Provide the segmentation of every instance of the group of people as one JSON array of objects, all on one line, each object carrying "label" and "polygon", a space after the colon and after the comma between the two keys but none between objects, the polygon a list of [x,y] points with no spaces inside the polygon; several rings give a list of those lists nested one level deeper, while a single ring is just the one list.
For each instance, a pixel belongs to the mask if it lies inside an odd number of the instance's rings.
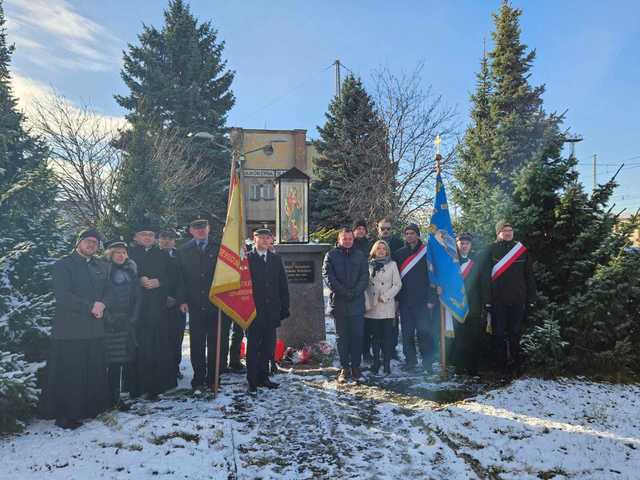
[{"label": "group of people", "polygon": [[52,336],[46,393],[46,412],[61,428],[74,429],[84,420],[114,407],[126,411],[129,407],[120,394],[127,391],[131,398],[143,396],[153,401],[160,394],[176,386],[182,376],[180,369],[183,338],[188,316],[191,364],[193,368],[192,389],[196,394],[214,386],[217,354],[217,320],[221,319],[220,360],[219,373],[246,370],[239,358],[243,336],[247,336],[246,371],[250,394],[256,394],[258,387],[277,388],[278,384],[269,379],[270,361],[273,357],[276,329],[289,314],[289,298],[287,278],[282,261],[273,248],[273,236],[267,228],[254,231],[254,246],[249,256],[256,316],[246,332],[210,302],[209,295],[220,245],[211,238],[209,221],[199,215],[189,226],[190,240],[176,250],[176,232],[147,224],[138,226],[130,244],[121,237],[106,242],[103,256],[97,255],[102,239],[97,229],[86,229],[79,233],[73,252],[57,261],[52,272],[56,311],[52,324]]},{"label": "group of people", "polygon": [[[438,351],[440,324],[439,290],[431,280],[432,276],[419,226],[411,223],[404,230],[404,243],[392,235],[392,221],[384,218],[377,223],[377,239],[369,240],[366,222],[359,221],[352,227],[339,230],[337,246],[324,256],[323,277],[330,290],[330,304],[336,327],[337,343],[341,367],[337,379],[339,383],[362,378],[361,361],[371,362],[371,373],[390,373],[391,359],[398,356],[396,349],[401,331],[404,368],[409,371],[421,370],[429,374]],[[449,356],[458,372],[477,376],[479,364],[491,364],[506,373],[516,371],[520,365],[520,337],[527,310],[536,300],[536,290],[531,257],[524,246],[515,240],[513,227],[507,220],[496,224],[496,241],[479,253],[473,252],[473,236],[462,232],[457,238],[458,256],[469,308],[464,322],[454,320],[454,339]]]}]

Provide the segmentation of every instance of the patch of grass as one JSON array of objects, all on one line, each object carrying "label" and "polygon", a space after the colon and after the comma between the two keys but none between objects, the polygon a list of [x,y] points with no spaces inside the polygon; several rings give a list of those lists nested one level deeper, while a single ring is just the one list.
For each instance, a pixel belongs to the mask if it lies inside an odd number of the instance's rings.
[{"label": "patch of grass", "polygon": [[181,438],[186,441],[198,444],[200,440],[200,435],[188,432],[182,431],[176,431],[161,435],[154,435],[150,440],[150,442],[156,445],[162,445],[171,439],[176,438]]},{"label": "patch of grass", "polygon": [[113,443],[102,442],[97,444],[102,448],[115,448],[119,450],[138,451],[142,451],[143,449],[142,445],[137,444],[125,445],[122,441],[112,442]]},{"label": "patch of grass", "polygon": [[569,475],[567,472],[558,467],[554,468],[554,469],[546,471],[542,471],[537,474],[537,477],[543,480],[549,480],[554,478],[557,476],[561,476],[568,477]]}]

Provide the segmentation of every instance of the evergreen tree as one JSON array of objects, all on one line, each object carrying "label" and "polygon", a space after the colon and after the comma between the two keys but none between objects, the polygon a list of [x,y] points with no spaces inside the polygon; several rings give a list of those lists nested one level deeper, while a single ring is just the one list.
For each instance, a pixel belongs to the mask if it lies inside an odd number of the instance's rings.
[{"label": "evergreen tree", "polygon": [[7,42],[4,11],[0,1],[0,232],[0,343],[0,429],[16,429],[21,419],[31,411],[37,398],[33,375],[33,365],[28,367],[24,361],[33,362],[44,360],[46,340],[53,309],[50,280],[50,265],[62,246],[57,226],[57,213],[55,207],[56,186],[47,165],[47,148],[42,140],[31,135],[24,125],[24,117],[18,110],[10,85],[10,62],[14,47]]},{"label": "evergreen tree", "polygon": [[[190,149],[192,161],[207,171],[208,178],[202,187],[193,191],[193,211],[209,211],[221,218],[225,216],[229,168],[228,142],[225,138],[227,114],[236,101],[230,88],[235,74],[228,70],[223,56],[224,42],[218,40],[218,32],[213,27],[211,21],[200,23],[191,12],[189,6],[181,0],[171,0],[164,14],[164,24],[161,30],[151,26],[145,26],[139,37],[140,46],[129,45],[124,57],[124,65],[121,75],[129,90],[129,95],[115,95],[116,101],[129,112],[126,117],[136,127],[148,126],[157,135],[166,130],[179,131],[185,139],[190,134],[204,131],[214,136],[214,141],[194,139]],[[129,152],[128,161],[141,163],[145,161],[133,159],[141,153],[135,148]]]},{"label": "evergreen tree", "polygon": [[311,184],[310,203],[312,228],[345,226],[362,217],[371,223],[392,211],[397,203],[395,192],[395,169],[387,156],[385,126],[376,112],[374,102],[363,86],[361,80],[350,75],[343,82],[340,96],[333,99],[326,114],[326,124],[318,129],[321,137],[315,144],[321,157],[315,164],[316,180]]}]

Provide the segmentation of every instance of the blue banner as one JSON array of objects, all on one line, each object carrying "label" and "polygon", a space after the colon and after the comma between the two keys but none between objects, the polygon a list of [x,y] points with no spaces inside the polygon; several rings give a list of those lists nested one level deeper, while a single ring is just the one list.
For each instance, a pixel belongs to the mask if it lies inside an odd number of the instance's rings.
[{"label": "blue banner", "polygon": [[455,234],[452,227],[444,185],[439,173],[436,180],[436,193],[433,212],[428,230],[427,257],[432,282],[441,289],[440,300],[458,322],[464,322],[468,311],[468,306],[463,278],[460,270],[459,259],[456,245]]}]

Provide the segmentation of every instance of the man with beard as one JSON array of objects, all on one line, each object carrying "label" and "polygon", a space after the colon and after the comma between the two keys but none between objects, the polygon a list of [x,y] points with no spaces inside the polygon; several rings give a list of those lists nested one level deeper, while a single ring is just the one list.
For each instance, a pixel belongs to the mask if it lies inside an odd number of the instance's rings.
[{"label": "man with beard", "polygon": [[47,400],[51,415],[55,418],[57,426],[66,429],[75,429],[82,425],[82,419],[94,417],[110,407],[105,354],[103,317],[108,289],[106,264],[95,257],[100,241],[100,234],[94,229],[86,229],[79,234],[74,252],[56,261],[53,270],[53,286],[56,303],[55,316],[52,323],[52,341],[48,369]]},{"label": "man with beard", "polygon": [[536,298],[536,287],[531,256],[525,246],[514,240],[514,231],[510,222],[501,221],[496,224],[497,241],[489,246],[483,281],[484,285],[490,289],[490,300],[486,307],[491,314],[491,326],[493,338],[493,346],[498,365],[505,373],[511,371],[516,372],[520,365],[520,339],[527,306],[532,306]]},{"label": "man with beard", "polygon": [[171,266],[169,256],[155,245],[155,233],[157,229],[154,225],[146,224],[137,228],[134,237],[134,245],[128,253],[137,266],[138,277],[142,288],[142,300],[139,320],[136,329],[136,335],[138,346],[135,364],[126,370],[127,385],[132,398],[145,393],[152,400],[156,399],[158,394],[176,386],[174,351],[169,344],[169,322],[167,304],[171,282]]}]

